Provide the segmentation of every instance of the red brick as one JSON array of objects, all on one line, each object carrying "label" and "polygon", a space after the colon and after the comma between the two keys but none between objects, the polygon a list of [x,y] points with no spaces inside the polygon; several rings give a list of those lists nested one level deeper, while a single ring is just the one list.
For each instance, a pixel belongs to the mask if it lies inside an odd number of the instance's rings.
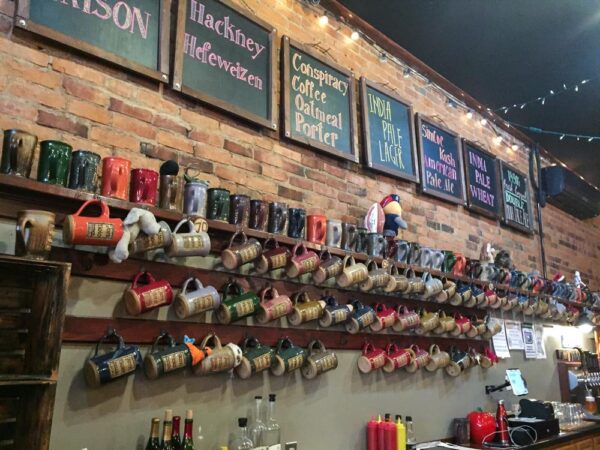
[{"label": "red brick", "polygon": [[67,110],[69,112],[80,117],[96,122],[104,124],[109,124],[111,117],[111,113],[105,109],[91,103],[72,99],[69,103]]},{"label": "red brick", "polygon": [[247,179],[246,174],[242,171],[235,168],[219,165],[215,167],[214,173],[220,178],[227,180],[232,181],[238,184],[247,184]]},{"label": "red brick", "polygon": [[302,201],[303,199],[303,193],[299,191],[294,190],[284,186],[279,185],[278,190],[278,195],[282,197],[297,201]]},{"label": "red brick", "polygon": [[280,181],[286,181],[288,178],[288,173],[281,169],[281,168],[268,165],[264,164],[266,165],[262,165],[261,173],[265,177]]},{"label": "red brick", "polygon": [[69,94],[88,101],[104,106],[108,104],[108,95],[105,94],[98,89],[84,84],[76,79],[70,78],[65,78],[63,81],[63,86],[66,92]]},{"label": "red brick", "polygon": [[31,120],[35,120],[38,114],[38,110],[34,107],[15,98],[9,97],[11,98],[0,98],[0,113],[3,115],[15,117],[21,119]]},{"label": "red brick", "polygon": [[327,175],[325,173],[316,171],[317,170],[306,169],[306,176],[310,179],[311,179],[320,183],[327,183],[328,179]]},{"label": "red brick", "polygon": [[324,170],[328,173],[338,178],[344,179],[346,178],[347,170],[344,169],[332,164],[324,163]]},{"label": "red brick", "polygon": [[38,102],[43,105],[56,109],[64,109],[66,104],[65,95],[38,85],[34,85],[30,83],[23,83],[19,80],[11,83],[6,91],[13,96],[22,99],[29,99]]},{"label": "red brick", "polygon": [[281,161],[281,167],[286,171],[292,174],[303,176],[305,175],[305,171],[304,167],[301,166],[284,159],[284,160]]},{"label": "red brick", "polygon": [[194,150],[191,141],[187,139],[187,137],[180,136],[169,132],[159,131],[157,134],[156,138],[159,143],[188,153],[193,153]]},{"label": "red brick", "polygon": [[83,137],[88,137],[88,127],[74,120],[68,118],[62,115],[60,115],[41,110],[38,111],[37,124],[62,130]]},{"label": "red brick", "polygon": [[231,163],[232,158],[232,154],[219,147],[220,148],[213,147],[209,145],[198,144],[194,146],[194,155],[198,157],[227,165]]},{"label": "red brick", "polygon": [[165,117],[159,116],[154,116],[152,123],[154,126],[170,130],[180,134],[187,135],[187,128],[176,122],[172,120]]},{"label": "red brick", "polygon": [[156,129],[150,125],[145,122],[136,119],[131,117],[126,116],[122,114],[114,114],[112,123],[115,128],[118,128],[146,139],[152,140],[156,140]]},{"label": "red brick", "polygon": [[316,183],[314,186],[314,192],[318,194],[321,194],[328,197],[337,199],[337,191],[334,189],[322,183]]},{"label": "red brick", "polygon": [[171,160],[177,161],[179,154],[177,151],[163,146],[154,145],[147,143],[140,146],[140,152],[148,157],[158,159],[162,161]]},{"label": "red brick", "polygon": [[61,85],[62,77],[55,72],[13,59],[9,59],[3,63],[5,64],[4,69],[7,74],[12,74],[19,77],[21,79],[26,80],[53,89],[58,87]]},{"label": "red brick", "polygon": [[100,144],[113,147],[119,149],[126,149],[134,151],[139,151],[140,143],[138,139],[120,132],[115,131],[111,128],[99,127],[92,127],[90,134],[90,139],[96,141]]},{"label": "red brick", "polygon": [[313,154],[302,154],[301,159],[302,166],[303,165],[309,167],[313,169],[323,170],[324,165],[323,161],[319,159]]},{"label": "red brick", "polygon": [[276,155],[272,152],[267,150],[263,150],[258,148],[254,148],[254,159],[263,163],[280,168],[282,163],[282,160],[280,156]]},{"label": "red brick", "polygon": [[345,182],[341,181],[337,178],[331,177],[333,176],[328,176],[327,179],[327,185],[328,185],[338,190],[342,190],[344,191],[348,188]]},{"label": "red brick", "polygon": [[0,38],[0,52],[7,53],[18,59],[26,60],[40,66],[47,66],[49,62],[49,55],[39,50],[15,43],[11,40],[4,38]]},{"label": "red brick", "polygon": [[261,170],[261,164],[256,161],[252,159],[233,154],[232,156],[231,163],[233,166],[241,168],[258,174]]},{"label": "red brick", "polygon": [[193,156],[185,153],[178,152],[178,163],[183,167],[190,167],[192,166],[204,174],[213,173],[214,169],[214,165],[213,163]]},{"label": "red brick", "polygon": [[106,75],[96,70],[91,69],[79,63],[64,59],[54,57],[51,64],[53,70],[72,76],[86,80],[98,85],[102,85],[106,77]]},{"label": "red brick", "polygon": [[[259,176],[248,176],[245,184],[248,188],[256,190],[261,193],[266,194],[271,194],[276,195],[278,192],[278,185],[272,181]],[[268,200],[267,199],[263,197],[264,200]]]},{"label": "red brick", "polygon": [[289,183],[293,186],[306,190],[312,191],[313,187],[313,182],[305,178],[302,178],[294,176],[290,176],[289,179]]},{"label": "red brick", "polygon": [[150,123],[152,122],[153,114],[149,111],[132,105],[115,98],[110,98],[109,110],[121,113],[144,121]]},{"label": "red brick", "polygon": [[351,204],[355,204],[357,199],[353,196],[345,192],[341,191],[339,192],[338,193],[338,200],[345,203]]},{"label": "red brick", "polygon": [[224,142],[223,148],[234,153],[244,156],[248,157],[252,157],[252,150],[236,142],[232,141],[228,139],[225,139]]},{"label": "red brick", "polygon": [[273,151],[287,159],[298,162],[301,162],[302,158],[302,155],[297,151],[292,150],[277,144],[273,146]]},{"label": "red brick", "polygon": [[216,130],[219,129],[219,122],[212,118],[193,110],[182,108],[181,111],[181,118],[186,122],[193,125],[197,128],[204,130],[208,129],[212,129]]},{"label": "red brick", "polygon": [[224,144],[224,138],[216,134],[197,130],[193,130],[188,133],[188,138],[200,142],[209,144],[216,147],[222,148]]}]

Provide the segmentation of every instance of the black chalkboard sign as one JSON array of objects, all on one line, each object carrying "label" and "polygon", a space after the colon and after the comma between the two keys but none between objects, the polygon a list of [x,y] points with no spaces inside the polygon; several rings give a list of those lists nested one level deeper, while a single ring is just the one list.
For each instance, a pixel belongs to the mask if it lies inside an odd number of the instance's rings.
[{"label": "black chalkboard sign", "polygon": [[503,205],[503,222],[507,225],[527,233],[533,233],[532,220],[532,206],[529,187],[529,180],[527,176],[500,160],[500,176],[502,185]]},{"label": "black chalkboard sign", "polygon": [[255,123],[273,129],[277,129],[273,84],[275,77],[275,59],[276,53],[274,42],[276,30],[271,26],[248,12],[243,11],[227,0],[180,0],[177,19],[177,30],[173,84],[174,89]]},{"label": "black chalkboard sign", "polygon": [[407,180],[418,182],[417,155],[413,127],[413,114],[411,106],[394,93],[369,81],[363,77],[360,84],[361,94],[363,143],[365,160],[370,168]]},{"label": "black chalkboard sign", "polygon": [[356,114],[354,102],[354,78],[351,72],[332,62],[324,62],[314,51],[285,37],[283,39],[283,77],[282,92],[285,117],[285,136],[290,139],[346,159],[358,162],[359,158],[357,149],[356,126]]},{"label": "black chalkboard sign", "polygon": [[463,172],[462,155],[460,148],[460,139],[456,134],[446,128],[439,125],[434,125],[432,121],[417,113],[416,122],[420,154],[421,184],[421,191],[427,194],[441,198],[447,201],[459,204],[465,204],[465,189]]},{"label": "black chalkboard sign", "polygon": [[169,69],[170,12],[171,0],[19,0],[16,15],[16,26],[45,37],[152,78],[167,82]]},{"label": "black chalkboard sign", "polygon": [[498,181],[499,177],[496,157],[490,153],[485,151],[467,140],[463,140],[463,156],[465,172],[467,201],[469,208],[481,214],[494,218],[499,218],[502,201],[499,194],[500,190]]}]

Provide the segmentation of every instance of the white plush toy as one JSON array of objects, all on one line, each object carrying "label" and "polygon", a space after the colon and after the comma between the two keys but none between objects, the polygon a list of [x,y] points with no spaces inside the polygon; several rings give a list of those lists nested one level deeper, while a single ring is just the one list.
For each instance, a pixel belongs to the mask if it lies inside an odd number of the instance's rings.
[{"label": "white plush toy", "polygon": [[109,258],[116,263],[120,263],[127,259],[129,255],[128,247],[130,242],[136,239],[140,231],[148,235],[153,235],[158,233],[161,228],[157,222],[155,216],[150,212],[146,210],[138,208],[132,208],[123,222],[125,229],[123,235],[114,250],[109,251]]}]

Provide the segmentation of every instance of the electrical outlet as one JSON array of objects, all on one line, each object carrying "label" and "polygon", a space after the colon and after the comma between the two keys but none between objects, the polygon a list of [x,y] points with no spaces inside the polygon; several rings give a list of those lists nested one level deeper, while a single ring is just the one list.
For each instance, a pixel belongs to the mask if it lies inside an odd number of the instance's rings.
[{"label": "electrical outlet", "polygon": [[298,450],[298,443],[296,442],[289,442],[285,444],[284,450]]}]

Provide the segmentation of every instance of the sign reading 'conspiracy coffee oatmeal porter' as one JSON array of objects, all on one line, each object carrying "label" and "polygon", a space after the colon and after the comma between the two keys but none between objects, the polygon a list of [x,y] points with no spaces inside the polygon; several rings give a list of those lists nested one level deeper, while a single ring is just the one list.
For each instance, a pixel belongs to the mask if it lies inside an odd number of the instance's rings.
[{"label": "sign reading 'conspiracy coffee oatmeal porter'", "polygon": [[285,136],[293,140],[343,158],[358,162],[358,157],[355,134],[356,124],[356,116],[354,108],[354,79],[351,72],[331,62],[322,62],[314,52],[299,44],[292,42],[286,35],[283,45],[283,97],[285,116]]},{"label": "sign reading 'conspiracy coffee oatmeal porter'", "polygon": [[179,4],[177,27],[176,51],[173,84],[174,89],[272,129],[277,129],[274,112],[273,80],[275,75],[273,38],[275,31],[272,27],[248,13],[243,12],[226,0],[182,0]]}]

